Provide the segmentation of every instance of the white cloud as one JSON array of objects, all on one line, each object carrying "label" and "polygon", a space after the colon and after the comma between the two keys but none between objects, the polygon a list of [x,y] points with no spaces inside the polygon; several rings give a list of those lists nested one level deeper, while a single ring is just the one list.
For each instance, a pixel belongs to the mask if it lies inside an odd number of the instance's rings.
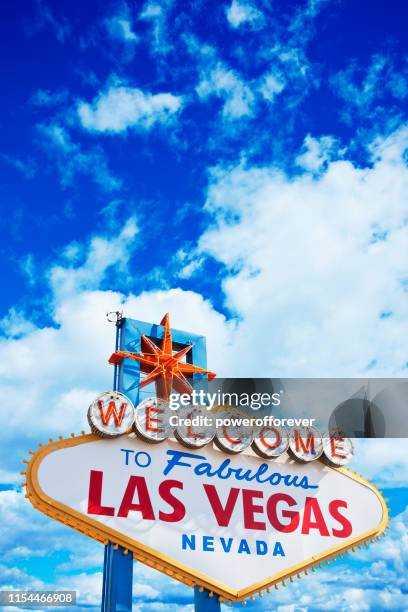
[{"label": "white cloud", "polygon": [[347,69],[339,72],[333,80],[333,85],[344,100],[358,107],[367,108],[376,96],[381,93],[381,86],[385,75],[384,74],[388,61],[385,56],[378,54],[372,57],[371,63],[366,72],[365,78],[361,80],[360,85],[356,80],[357,66],[353,63],[349,65]]},{"label": "white cloud", "polygon": [[268,59],[272,67],[255,79],[248,79],[222,61],[218,59],[215,49],[206,45],[202,45],[193,37],[188,37],[189,52],[198,60],[199,68],[199,80],[195,90],[201,100],[206,101],[212,98],[217,98],[223,101],[221,115],[227,122],[234,121],[234,129],[237,125],[237,120],[245,118],[254,120],[259,102],[264,101],[272,104],[280,93],[286,89],[288,80],[293,87],[294,82],[304,81],[307,70],[305,65],[300,63],[299,56],[287,58],[277,49],[269,50],[264,59]]},{"label": "white cloud", "polygon": [[58,565],[57,568],[58,572],[66,572],[64,571],[72,572],[76,570],[87,570],[95,568],[99,568],[103,566],[103,560],[104,554],[103,547],[96,543],[94,545],[92,541],[83,540],[89,544],[89,550],[85,549],[81,550],[81,554],[79,555],[76,550],[69,555],[69,560]]},{"label": "white cloud", "polygon": [[314,138],[310,135],[307,135],[304,140],[304,144],[302,152],[295,160],[298,165],[311,172],[318,172],[324,168],[327,163],[331,158],[334,151],[336,142],[334,138],[330,136],[322,136],[318,138]]},{"label": "white cloud", "polygon": [[[330,376],[367,375],[368,363],[376,361],[369,374],[403,374],[406,357],[404,328],[408,306],[407,294],[401,282],[407,275],[400,255],[407,238],[405,193],[408,185],[408,177],[402,154],[408,141],[408,130],[401,130],[391,138],[373,143],[374,167],[362,170],[345,161],[327,161],[327,169],[317,177],[307,172],[292,178],[277,169],[240,166],[213,171],[206,207],[214,222],[202,235],[198,248],[191,257],[180,251],[185,276],[195,271],[190,266],[210,254],[226,267],[223,288],[227,304],[237,318],[229,321],[197,293],[179,289],[146,291],[134,296],[99,289],[113,265],[126,277],[129,259],[137,245],[137,228],[132,218],[115,234],[93,237],[86,246],[74,245],[75,256],[51,265],[48,275],[52,291],[48,311],[55,325],[39,329],[19,313],[14,329],[21,338],[4,338],[0,343],[0,368],[4,376],[2,392],[18,409],[10,414],[9,440],[23,429],[51,435],[79,430],[86,426],[85,411],[92,395],[108,385],[112,374],[106,362],[112,348],[113,330],[105,321],[105,311],[123,309],[128,316],[158,322],[165,311],[171,311],[173,326],[207,335],[209,366],[221,376]],[[400,446],[396,443],[385,473],[380,460],[370,468],[365,451],[360,454],[370,476],[388,483],[402,482],[401,469],[407,468]],[[384,309],[393,314],[385,319],[379,318]],[[13,312],[6,321],[13,332]],[[4,469],[9,470],[12,459],[6,457]]]},{"label": "white cloud", "polygon": [[[94,237],[80,249],[81,263],[75,266],[70,259],[51,268],[53,298],[50,302],[50,313],[55,325],[27,331],[21,339],[4,339],[0,344],[0,361],[4,382],[0,390],[12,406],[19,406],[9,415],[8,432],[3,437],[4,466],[15,465],[14,453],[10,456],[9,448],[31,431],[44,440],[56,433],[76,432],[86,427],[86,409],[91,398],[110,384],[112,372],[106,361],[112,349],[114,330],[104,319],[106,310],[124,310],[126,315],[147,321],[159,321],[164,312],[171,311],[172,326],[204,334],[208,341],[209,366],[220,374],[236,375],[241,367],[242,351],[244,347],[253,365],[266,376],[273,374],[274,338],[277,332],[273,321],[267,318],[256,321],[257,311],[263,318],[271,308],[270,293],[266,303],[254,313],[240,303],[241,322],[233,326],[197,293],[175,289],[167,291],[146,291],[138,295],[128,295],[97,289],[113,259],[118,264],[137,239],[136,227],[132,218],[109,241],[103,236]],[[82,571],[100,567],[102,547],[34,511],[22,495],[13,491],[0,492],[0,511],[3,527],[0,536],[1,547],[8,551],[7,563],[11,566],[2,574],[3,586],[46,588],[44,582],[12,566],[12,562],[21,565],[23,558],[46,555],[44,544],[50,549],[69,551],[69,560],[59,566],[60,577],[54,581],[53,588],[71,588],[79,592],[79,605],[97,607],[100,601],[102,576],[100,572]],[[375,566],[358,580],[344,565],[335,575],[341,582],[333,596],[333,571],[321,572],[274,594],[273,603],[265,597],[259,605],[261,610],[280,606],[280,610],[289,610],[295,598],[298,603],[297,610],[308,610],[313,605],[332,610],[348,608],[357,612],[366,601],[369,609],[402,610],[407,602],[397,578],[403,575],[397,566],[387,578],[389,585],[381,594],[367,581],[382,568]],[[405,441],[368,440],[357,449],[356,468],[375,480],[384,472],[384,454],[389,468],[384,477],[385,484],[395,484],[407,470]],[[191,593],[188,589],[138,564],[133,597],[142,610],[190,610],[192,605],[168,604],[165,599],[176,594],[185,600]],[[391,559],[394,553],[406,560],[406,519],[393,522],[396,536],[375,547],[373,561]],[[245,216],[259,198],[259,180],[265,178],[261,173],[251,185],[251,192],[236,202],[236,187],[229,192],[237,214]],[[222,197],[217,200],[215,191],[210,194],[213,214],[231,230],[223,215],[229,214]],[[293,200],[284,190],[290,188],[282,175],[278,191],[288,206]],[[258,337],[262,326],[262,342],[267,344],[272,358],[264,364],[265,352],[253,338]],[[374,172],[387,156],[391,144],[380,143],[385,148]],[[252,300],[266,299],[255,285]],[[265,248],[265,244],[252,241],[250,248]],[[400,141],[397,137],[392,144],[397,152]],[[305,182],[307,190],[317,181]],[[251,214],[260,214],[261,208],[255,208]],[[231,247],[228,234],[226,247]]]},{"label": "white cloud", "polygon": [[[269,376],[273,373],[290,376],[405,375],[407,358],[404,329],[408,313],[408,296],[402,282],[407,278],[406,266],[401,256],[408,239],[407,214],[408,171],[403,155],[408,143],[408,127],[373,145],[374,167],[358,168],[348,161],[328,162],[326,171],[317,177],[307,172],[297,177],[289,177],[275,167],[246,167],[242,164],[231,168],[219,168],[213,171],[205,210],[213,217],[213,223],[200,238],[199,251],[210,255],[225,266],[227,274],[223,284],[227,305],[240,319],[229,366],[234,373],[245,376]],[[387,318],[380,318],[384,311],[391,313]]]},{"label": "white cloud", "polygon": [[107,165],[103,151],[97,147],[84,151],[80,144],[74,142],[71,137],[66,128],[56,123],[42,124],[37,126],[40,135],[42,139],[42,144],[49,154],[53,162],[55,162],[60,175],[61,184],[64,188],[72,184],[73,180],[76,175],[87,175],[100,187],[105,191],[109,192],[116,191],[121,188],[121,181],[111,173]]},{"label": "white cloud", "polygon": [[152,51],[159,56],[164,56],[169,52],[172,46],[171,40],[168,31],[168,14],[173,5],[173,0],[162,0],[158,2],[154,0],[148,0],[144,5],[140,15],[140,19],[145,21],[151,25]]},{"label": "white cloud", "polygon": [[232,0],[231,4],[226,11],[227,20],[233,28],[237,28],[246,23],[255,24],[253,23],[262,24],[263,20],[263,15],[260,11],[250,4],[245,2],[239,2],[239,0]]},{"label": "white cloud", "polygon": [[[42,590],[44,587],[44,582],[31,576],[25,571],[17,567],[0,564],[0,585],[5,590],[22,589],[20,588],[35,590]],[[12,609],[11,606],[8,610]]]},{"label": "white cloud", "polygon": [[133,30],[133,25],[131,17],[131,12],[127,4],[123,4],[118,12],[105,20],[105,26],[110,37],[124,42],[127,44],[133,44],[139,41],[139,37]]},{"label": "white cloud", "polygon": [[138,40],[137,36],[132,30],[131,22],[125,19],[117,18],[110,22],[111,31],[116,32],[119,37],[126,41],[132,41],[134,42]]},{"label": "white cloud", "polygon": [[136,582],[133,586],[133,596],[139,597],[143,600],[148,600],[157,599],[159,595],[159,591],[158,591],[150,585],[145,583],[140,583]]},{"label": "white cloud", "polygon": [[405,99],[408,94],[408,71],[405,66],[400,70],[396,68],[394,62],[391,57],[377,52],[371,57],[371,61],[367,68],[363,69],[353,60],[346,68],[340,71],[332,77],[331,82],[335,91],[345,104],[341,112],[343,119],[348,122],[352,120],[354,115],[372,119],[373,113],[385,95],[391,96],[400,101]]},{"label": "white cloud", "polygon": [[[136,246],[134,241],[138,231],[135,219],[131,216],[117,235],[99,236],[94,236],[90,241],[85,260],[81,266],[58,264],[51,266],[49,273],[50,283],[54,294],[59,301],[63,295],[72,295],[84,289],[98,288],[107,271],[114,266],[120,274],[126,275],[128,262]],[[72,247],[76,253],[78,245],[74,243]]]},{"label": "white cloud", "polygon": [[155,125],[168,123],[172,118],[182,107],[182,98],[169,93],[150,94],[136,88],[127,87],[123,85],[112,85],[106,92],[98,94],[91,104],[81,102],[78,106],[78,113],[82,126],[90,131],[120,133],[131,127],[136,127],[143,130],[150,130]]},{"label": "white cloud", "polygon": [[37,165],[33,159],[24,160],[17,157],[5,154],[2,154],[1,157],[5,162],[16,169],[27,179],[33,179],[37,172]]},{"label": "white cloud", "polygon": [[186,279],[190,278],[200,272],[205,261],[205,257],[197,253],[194,247],[188,248],[184,247],[177,252],[173,259],[174,273],[176,277]]},{"label": "white cloud", "polygon": [[205,99],[214,96],[222,98],[224,101],[222,113],[225,118],[232,119],[238,119],[252,114],[255,98],[250,87],[232,70],[228,69],[219,62],[217,65],[209,70],[204,70],[196,90],[200,98]]},{"label": "white cloud", "polygon": [[19,261],[20,269],[24,276],[25,276],[26,280],[30,286],[34,286],[36,282],[36,267],[33,255],[29,253],[28,255],[21,257]]},{"label": "white cloud", "polygon": [[264,75],[261,79],[260,88],[260,92],[266,101],[273,102],[275,98],[278,94],[282,92],[285,87],[285,83],[280,73],[276,74],[273,72]]},{"label": "white cloud", "polygon": [[126,315],[143,320],[159,322],[166,311],[172,312],[172,325],[209,336],[209,349],[213,354],[212,366],[217,367],[224,363],[225,353],[217,351],[217,342],[227,347],[230,327],[224,317],[213,309],[210,303],[194,292],[175,289],[168,291],[152,291],[126,296],[116,292],[99,290],[99,286],[104,280],[112,267],[125,278],[128,273],[127,264],[137,245],[137,226],[131,217],[116,234],[93,236],[82,249],[81,262],[75,265],[69,258],[52,265],[47,274],[50,285],[50,295],[47,301],[48,312],[53,324],[37,328],[27,317],[12,310],[4,321],[4,331],[14,332],[0,339],[0,392],[7,398],[8,406],[18,406],[17,410],[9,410],[8,429],[3,433],[2,458],[3,476],[10,479],[10,471],[17,466],[15,453],[10,454],[7,447],[17,439],[26,452],[34,441],[46,440],[50,437],[88,429],[86,411],[92,399],[102,390],[111,386],[113,372],[107,361],[114,344],[114,327],[106,321],[106,311],[123,309]]},{"label": "white cloud", "polygon": [[67,40],[71,33],[71,26],[68,20],[65,16],[60,15],[56,18],[47,5],[43,0],[37,0],[35,7],[36,11],[34,22],[26,24],[27,33],[32,34],[37,33],[45,29],[49,29],[54,32],[57,39],[60,43],[64,43]]},{"label": "white cloud", "polygon": [[77,592],[78,603],[87,606],[100,606],[102,586],[102,572],[87,573],[83,572],[82,573],[73,575],[67,574],[59,579],[53,588],[56,590],[73,590]]},{"label": "white cloud", "polygon": [[[0,535],[0,545],[2,552],[2,561],[10,563],[18,563],[23,566],[22,560],[34,557],[43,558],[62,550],[72,553],[76,552],[81,556],[89,553],[89,548],[98,548],[95,544],[89,540],[84,539],[64,525],[54,521],[50,521],[48,517],[33,509],[23,493],[12,490],[0,491],[0,514],[2,518],[2,529]],[[19,475],[19,481],[23,482],[23,477]]]},{"label": "white cloud", "polygon": [[363,474],[367,478],[372,481],[379,487],[407,487],[408,461],[408,455],[402,451],[406,445],[406,439],[356,439],[354,442],[354,459],[352,468]]},{"label": "white cloud", "polygon": [[35,329],[35,325],[31,321],[27,320],[23,313],[18,311],[15,307],[11,307],[7,314],[0,321],[0,328],[6,336],[15,338],[20,336],[25,335]]},{"label": "white cloud", "polygon": [[[209,348],[213,356],[211,365],[215,368],[224,361],[225,356],[222,352],[217,355],[217,345],[220,340],[226,347],[228,343],[228,329],[223,316],[213,310],[210,304],[197,294],[179,289],[145,292],[137,296],[126,296],[108,291],[77,291],[68,278],[68,288],[58,293],[60,300],[50,312],[58,327],[44,327],[31,332],[19,340],[5,339],[0,341],[0,371],[3,379],[1,390],[8,398],[9,405],[18,406],[18,410],[10,411],[8,429],[3,435],[4,443],[17,437],[21,440],[28,434],[37,436],[39,441],[55,435],[88,429],[86,411],[92,398],[103,389],[110,388],[113,374],[107,360],[113,349],[114,339],[114,327],[106,322],[106,311],[123,309],[128,316],[149,321],[159,321],[167,310],[171,312],[173,326],[209,336]],[[3,458],[4,468],[15,463],[15,458],[6,453]]]},{"label": "white cloud", "polygon": [[57,106],[67,101],[68,96],[68,92],[65,90],[55,91],[53,92],[49,90],[39,89],[33,93],[30,99],[31,104],[35,106],[42,107],[50,107]]}]

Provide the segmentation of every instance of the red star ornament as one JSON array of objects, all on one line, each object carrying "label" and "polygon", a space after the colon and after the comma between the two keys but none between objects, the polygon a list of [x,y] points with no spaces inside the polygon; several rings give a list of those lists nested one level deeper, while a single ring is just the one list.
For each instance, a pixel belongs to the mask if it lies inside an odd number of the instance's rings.
[{"label": "red star ornament", "polygon": [[141,335],[142,347],[141,352],[115,351],[108,360],[110,364],[121,364],[124,358],[140,361],[141,369],[146,375],[139,383],[142,388],[155,381],[157,397],[168,400],[173,389],[178,393],[184,393],[191,394],[193,389],[187,378],[195,374],[206,374],[210,380],[216,376],[213,372],[181,360],[193,347],[187,346],[174,354],[169,312],[163,318],[160,324],[164,327],[164,335],[160,347],[145,335]]}]

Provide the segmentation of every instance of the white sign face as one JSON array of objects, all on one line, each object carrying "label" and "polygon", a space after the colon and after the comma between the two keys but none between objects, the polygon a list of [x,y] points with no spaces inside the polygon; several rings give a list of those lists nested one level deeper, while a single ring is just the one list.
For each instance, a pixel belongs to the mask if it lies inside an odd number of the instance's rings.
[{"label": "white sign face", "polygon": [[382,496],[369,484],[345,471],[327,466],[321,461],[299,464],[283,455],[274,460],[261,459],[249,449],[238,455],[227,455],[211,444],[199,449],[189,449],[170,439],[158,444],[146,443],[133,435],[107,440],[91,435],[51,444],[39,450],[28,465],[27,490],[31,501],[60,520],[63,514],[74,519],[65,521],[95,537],[115,542],[149,559],[162,570],[173,568],[174,577],[187,579],[217,592],[230,601],[239,600],[295,572],[312,565],[384,530],[388,516]]},{"label": "white sign face", "polygon": [[192,424],[195,418],[205,418],[205,411],[200,407],[193,407],[185,406],[178,411],[177,415],[183,419],[185,423],[174,431],[177,440],[189,448],[200,448],[210,443],[214,437],[216,431],[212,427],[206,426],[193,426]]},{"label": "white sign face", "polygon": [[146,398],[138,405],[135,414],[134,431],[140,436],[146,440],[153,443],[158,443],[164,441],[172,432],[169,422],[169,417],[171,413],[167,402],[158,398]]},{"label": "white sign face", "polygon": [[287,449],[289,444],[289,438],[286,431],[283,428],[271,426],[272,427],[264,427],[259,430],[252,443],[252,447],[262,458],[270,459],[281,456]]}]

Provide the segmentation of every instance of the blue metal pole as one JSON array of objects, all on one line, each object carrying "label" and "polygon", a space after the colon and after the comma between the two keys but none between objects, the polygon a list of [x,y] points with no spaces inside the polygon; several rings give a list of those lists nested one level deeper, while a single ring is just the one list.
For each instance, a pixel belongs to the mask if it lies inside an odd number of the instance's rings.
[{"label": "blue metal pole", "polygon": [[124,554],[121,547],[115,550],[114,545],[111,543],[105,547],[104,566],[104,573],[101,610],[104,612],[131,612],[132,608],[132,589],[133,557],[132,553]]},{"label": "blue metal pole", "polygon": [[220,612],[221,609],[218,595],[214,594],[211,598],[209,595],[209,591],[205,589],[200,592],[199,587],[196,586],[194,589],[194,598],[195,612]]},{"label": "blue metal pole", "polygon": [[[133,555],[131,552],[125,555],[122,546],[115,549],[113,544],[111,543],[105,546],[102,597],[101,612],[132,612],[132,593],[133,571]],[[116,335],[115,350],[118,350],[119,346],[122,320],[118,319],[116,326]],[[117,390],[118,386],[119,371],[117,365],[115,365],[114,376],[114,390]]]}]

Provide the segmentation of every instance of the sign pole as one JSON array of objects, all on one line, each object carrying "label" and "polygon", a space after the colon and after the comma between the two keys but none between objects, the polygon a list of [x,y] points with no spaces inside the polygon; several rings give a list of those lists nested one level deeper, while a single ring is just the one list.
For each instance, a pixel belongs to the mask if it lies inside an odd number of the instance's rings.
[{"label": "sign pole", "polygon": [[194,591],[194,600],[195,612],[220,612],[221,609],[219,599],[216,593],[210,596],[210,592],[206,589],[200,591],[200,587],[195,586]]},{"label": "sign pole", "polygon": [[[133,572],[133,555],[131,552],[126,554],[123,548],[110,543],[105,545],[101,612],[132,612],[132,594]],[[122,319],[120,313],[116,313],[117,317],[116,324],[116,331],[115,350],[119,350],[121,333]],[[115,391],[118,390],[119,380],[119,365],[115,363],[114,370],[114,381],[113,386]]]},{"label": "sign pole", "polygon": [[122,547],[115,548],[113,544],[105,545],[103,583],[101,612],[132,612],[132,590],[133,568],[133,556],[131,552],[125,555]]}]

